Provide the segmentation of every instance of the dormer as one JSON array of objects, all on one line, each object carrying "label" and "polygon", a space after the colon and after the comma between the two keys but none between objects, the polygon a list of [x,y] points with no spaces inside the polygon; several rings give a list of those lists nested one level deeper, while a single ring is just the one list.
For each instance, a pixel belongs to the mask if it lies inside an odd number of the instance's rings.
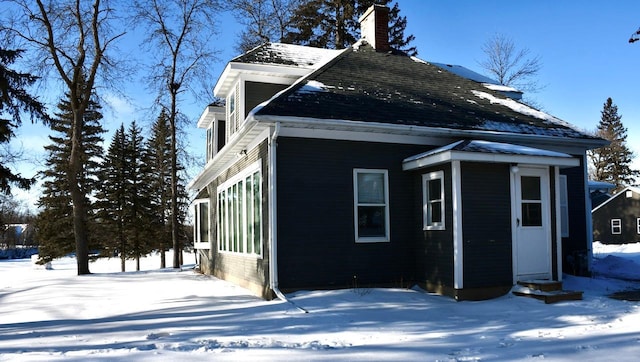
[{"label": "dormer", "polygon": [[242,55],[235,58],[228,63],[214,88],[214,96],[226,100],[225,117],[226,121],[226,143],[242,128],[249,113],[258,105],[268,100],[279,92],[287,88],[301,78],[309,74],[337,55],[340,51],[287,44],[273,43],[266,43]]},{"label": "dormer", "polygon": [[202,129],[206,129],[206,162],[208,163],[224,146],[226,142],[226,135],[225,108],[224,104],[211,104],[205,108],[203,113],[198,120],[197,127]]}]

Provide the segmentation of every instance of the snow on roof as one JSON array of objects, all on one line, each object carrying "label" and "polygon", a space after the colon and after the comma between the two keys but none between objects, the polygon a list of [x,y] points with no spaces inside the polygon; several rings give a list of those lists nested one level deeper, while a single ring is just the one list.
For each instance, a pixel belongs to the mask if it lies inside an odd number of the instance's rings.
[{"label": "snow on roof", "polygon": [[458,65],[454,65],[441,63],[431,62],[431,64],[435,65],[441,68],[459,76],[469,79],[473,80],[479,83],[484,83],[498,85],[500,84],[497,81],[471,70],[465,67]]},{"label": "snow on roof", "polygon": [[488,100],[491,104],[499,104],[507,107],[516,112],[543,120],[548,123],[560,125],[578,131],[574,126],[568,123],[546,113],[535,109],[509,98],[498,98],[491,94],[482,91],[472,90],[470,91],[479,98]]},{"label": "snow on roof", "polygon": [[343,50],[338,50],[319,48],[289,44],[277,43],[265,43],[231,60],[231,62],[266,64],[277,64],[301,67],[310,68],[315,68],[321,65],[341,52]]},{"label": "snow on roof", "polygon": [[481,140],[471,140],[469,141],[462,140],[428,151],[421,154],[410,157],[403,161],[406,162],[415,160],[440,153],[447,151],[453,150],[465,152],[477,152],[497,154],[550,157],[567,158],[573,158],[569,154],[552,151],[519,145]]}]

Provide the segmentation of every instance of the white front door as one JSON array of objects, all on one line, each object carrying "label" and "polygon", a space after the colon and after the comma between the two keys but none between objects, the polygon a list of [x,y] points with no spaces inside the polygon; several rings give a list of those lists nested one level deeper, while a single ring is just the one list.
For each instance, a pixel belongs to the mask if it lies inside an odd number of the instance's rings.
[{"label": "white front door", "polygon": [[514,176],[514,205],[513,209],[514,245],[514,272],[516,280],[539,279],[551,279],[551,235],[549,177],[548,168],[519,167]]}]

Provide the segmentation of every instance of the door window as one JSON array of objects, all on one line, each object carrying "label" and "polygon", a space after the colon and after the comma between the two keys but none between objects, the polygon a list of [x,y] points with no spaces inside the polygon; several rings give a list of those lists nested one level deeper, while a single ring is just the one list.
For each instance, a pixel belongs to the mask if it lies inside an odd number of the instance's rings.
[{"label": "door window", "polygon": [[521,176],[521,196],[522,204],[521,202],[522,214],[522,226],[542,226],[542,210],[541,187],[540,177],[534,176]]}]

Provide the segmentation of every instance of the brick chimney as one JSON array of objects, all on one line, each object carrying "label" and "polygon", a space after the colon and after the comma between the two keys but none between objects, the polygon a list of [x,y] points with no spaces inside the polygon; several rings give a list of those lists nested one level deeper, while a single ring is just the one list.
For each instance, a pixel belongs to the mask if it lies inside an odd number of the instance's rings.
[{"label": "brick chimney", "polygon": [[390,51],[389,40],[389,32],[388,28],[389,16],[389,8],[382,5],[372,5],[359,19],[361,30],[361,37],[369,43],[376,51],[385,52]]}]

